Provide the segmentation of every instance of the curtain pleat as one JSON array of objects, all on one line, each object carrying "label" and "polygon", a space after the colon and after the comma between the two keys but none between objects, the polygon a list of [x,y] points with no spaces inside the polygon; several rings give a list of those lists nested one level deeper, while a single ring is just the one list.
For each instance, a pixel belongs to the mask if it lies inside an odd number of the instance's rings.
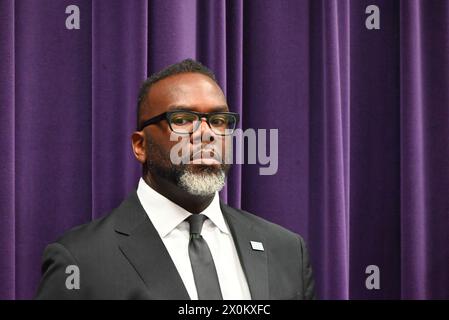
[{"label": "curtain pleat", "polygon": [[140,85],[147,77],[147,44],[148,34],[147,30],[148,18],[147,0],[130,1],[121,0],[119,1],[92,1],[92,98],[91,102],[92,136],[92,148],[91,152],[92,160],[92,217],[95,218],[103,215],[112,208],[117,207],[125,194],[136,188],[136,182],[140,175],[141,171],[133,155],[131,145],[131,134],[136,129],[137,97]]},{"label": "curtain pleat", "polygon": [[7,299],[15,299],[15,255],[16,247],[15,224],[15,147],[14,139],[15,117],[15,67],[14,44],[14,0],[0,1],[0,28],[1,32],[0,43],[0,89],[0,145],[1,149],[0,156],[0,255],[0,298]]},{"label": "curtain pleat", "polygon": [[449,251],[447,245],[449,238],[448,225],[449,219],[449,199],[446,194],[449,189],[449,66],[449,3],[445,1],[412,1],[400,2],[401,40],[401,89],[400,93],[401,127],[401,296],[408,299],[449,298],[449,277],[447,273],[449,261]]}]

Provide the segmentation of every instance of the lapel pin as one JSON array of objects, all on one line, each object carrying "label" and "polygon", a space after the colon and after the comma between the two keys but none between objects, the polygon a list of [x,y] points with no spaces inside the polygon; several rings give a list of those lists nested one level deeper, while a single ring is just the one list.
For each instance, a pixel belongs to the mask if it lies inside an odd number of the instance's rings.
[{"label": "lapel pin", "polygon": [[262,243],[260,242],[254,241],[250,241],[251,245],[253,250],[260,251],[264,251],[264,248]]}]

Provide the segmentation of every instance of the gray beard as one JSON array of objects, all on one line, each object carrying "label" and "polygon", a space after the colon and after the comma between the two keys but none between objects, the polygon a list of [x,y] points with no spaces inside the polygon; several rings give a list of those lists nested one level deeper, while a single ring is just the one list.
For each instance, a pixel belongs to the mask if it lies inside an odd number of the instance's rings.
[{"label": "gray beard", "polygon": [[220,190],[224,187],[226,180],[226,174],[230,166],[228,165],[220,165],[184,164],[176,165],[172,164],[168,155],[165,156],[160,148],[149,139],[148,140],[147,150],[151,151],[149,152],[146,164],[145,164],[147,171],[152,172],[170,181],[191,195],[200,196],[209,196]]},{"label": "gray beard", "polygon": [[179,181],[178,185],[183,189],[190,194],[198,196],[208,196],[213,194],[223,188],[225,184],[225,180],[226,176],[224,170],[220,170],[214,173],[210,173],[198,172],[200,173],[192,172],[188,169],[183,171],[179,177]]}]

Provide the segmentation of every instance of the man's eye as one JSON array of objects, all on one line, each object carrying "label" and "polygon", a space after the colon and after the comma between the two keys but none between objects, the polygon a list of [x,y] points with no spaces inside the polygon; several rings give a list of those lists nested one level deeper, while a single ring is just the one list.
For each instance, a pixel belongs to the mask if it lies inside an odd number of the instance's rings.
[{"label": "man's eye", "polygon": [[172,119],[172,122],[175,124],[181,124],[185,123],[185,120],[181,118],[177,118],[179,119]]},{"label": "man's eye", "polygon": [[215,118],[211,119],[211,125],[217,126],[221,126],[226,124],[226,120],[223,118]]},{"label": "man's eye", "polygon": [[192,123],[193,120],[186,118],[174,118],[173,120],[172,118],[172,123],[176,125],[184,125]]}]

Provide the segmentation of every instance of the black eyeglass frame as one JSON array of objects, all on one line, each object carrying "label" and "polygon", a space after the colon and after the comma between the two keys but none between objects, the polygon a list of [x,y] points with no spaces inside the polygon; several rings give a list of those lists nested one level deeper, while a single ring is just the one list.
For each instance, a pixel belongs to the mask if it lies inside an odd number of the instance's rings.
[{"label": "black eyeglass frame", "polygon": [[180,134],[191,134],[199,128],[199,124],[193,131],[189,133],[181,133],[174,130],[171,125],[171,118],[173,114],[180,113],[188,113],[193,114],[199,117],[199,119],[206,118],[206,121],[209,127],[215,134],[224,136],[228,134],[221,134],[216,132],[212,127],[210,123],[210,117],[222,114],[231,115],[235,117],[235,126],[232,130],[228,135],[232,134],[236,128],[240,118],[239,114],[234,112],[218,111],[220,112],[203,113],[187,110],[176,110],[172,111],[168,111],[158,115],[143,122],[139,128],[139,131],[143,130],[146,126],[158,123],[163,120],[166,120],[169,125],[170,129],[174,132]]}]

